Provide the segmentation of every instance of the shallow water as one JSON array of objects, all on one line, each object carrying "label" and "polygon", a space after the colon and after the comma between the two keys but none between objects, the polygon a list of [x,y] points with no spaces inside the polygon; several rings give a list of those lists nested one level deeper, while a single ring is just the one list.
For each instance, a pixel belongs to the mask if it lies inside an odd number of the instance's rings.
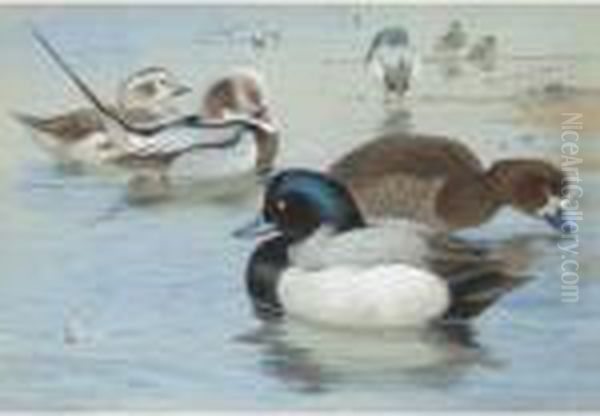
[{"label": "shallow water", "polygon": [[[458,409],[599,408],[600,281],[595,271],[599,229],[597,87],[600,56],[596,43],[600,8],[594,7],[391,7],[260,7],[138,8],[3,8],[0,14],[0,42],[4,58],[0,88],[0,196],[0,236],[0,409]],[[511,239],[508,245],[517,253],[523,243],[534,252],[529,259],[537,278],[508,297],[475,322],[466,344],[464,334],[388,334],[376,337],[311,329],[298,325],[264,326],[253,317],[244,291],[243,271],[253,243],[233,239],[230,232],[252,216],[257,206],[257,192],[227,199],[208,198],[204,190],[183,190],[167,203],[148,207],[123,205],[124,184],[120,177],[101,175],[79,175],[59,170],[8,115],[14,109],[50,114],[85,102],[34,44],[28,32],[32,22],[43,29],[103,96],[109,97],[121,76],[143,65],[164,63],[190,82],[200,85],[231,66],[253,66],[264,72],[284,137],[280,165],[320,167],[372,135],[386,122],[419,131],[455,135],[476,148],[486,162],[505,156],[536,155],[559,160],[561,112],[583,112],[582,146],[585,219],[580,228],[578,303],[561,301],[561,252],[545,226],[507,212],[476,234]],[[384,105],[377,87],[360,63],[373,32],[390,23],[404,23],[425,59],[412,94],[400,109]],[[494,33],[499,37],[502,55],[497,71],[484,74],[466,65],[461,75],[448,80],[430,54],[435,37],[457,16],[476,34]],[[554,81],[577,86],[577,94],[561,101],[528,94]],[[247,38],[260,26],[281,32],[280,43],[254,51]]]}]

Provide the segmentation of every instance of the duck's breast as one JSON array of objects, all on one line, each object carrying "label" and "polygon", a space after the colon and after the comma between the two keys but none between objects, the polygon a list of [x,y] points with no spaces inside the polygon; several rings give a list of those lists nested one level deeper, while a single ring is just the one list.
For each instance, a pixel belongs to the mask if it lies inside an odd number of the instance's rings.
[{"label": "duck's breast", "polygon": [[312,272],[296,268],[289,269],[282,276],[278,290],[279,298],[288,316],[317,324],[328,326],[362,329],[423,326],[442,316],[449,306],[449,293],[446,284],[436,276],[426,271],[402,264],[395,264],[365,268],[346,266],[340,266]]}]

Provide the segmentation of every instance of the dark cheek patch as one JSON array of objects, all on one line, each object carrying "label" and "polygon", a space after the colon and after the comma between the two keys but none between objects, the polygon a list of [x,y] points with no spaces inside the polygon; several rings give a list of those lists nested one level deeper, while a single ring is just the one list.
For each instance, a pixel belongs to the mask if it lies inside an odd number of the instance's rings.
[{"label": "dark cheek patch", "polygon": [[141,94],[148,97],[152,96],[156,94],[156,88],[154,84],[152,83],[145,83],[136,88],[139,92]]}]

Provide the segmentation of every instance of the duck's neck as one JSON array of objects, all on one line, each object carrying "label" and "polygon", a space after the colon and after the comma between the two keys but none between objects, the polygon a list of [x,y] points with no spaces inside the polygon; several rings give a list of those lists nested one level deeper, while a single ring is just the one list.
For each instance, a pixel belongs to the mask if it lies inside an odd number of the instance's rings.
[{"label": "duck's neck", "polygon": [[[268,173],[273,167],[279,148],[279,138],[277,134],[273,133],[268,133],[257,129],[252,132],[253,139],[256,147],[256,155],[255,168],[258,173]],[[208,119],[219,120],[223,120],[237,113],[230,110],[223,106],[223,103],[207,100],[202,111],[203,116]],[[270,121],[268,117],[264,116],[266,122]],[[217,99],[212,96],[211,99]]]},{"label": "duck's neck", "polygon": [[256,131],[254,134],[254,138],[257,151],[256,156],[256,171],[261,174],[268,173],[273,168],[276,156],[277,156],[279,148],[279,138],[277,134],[260,131]]}]

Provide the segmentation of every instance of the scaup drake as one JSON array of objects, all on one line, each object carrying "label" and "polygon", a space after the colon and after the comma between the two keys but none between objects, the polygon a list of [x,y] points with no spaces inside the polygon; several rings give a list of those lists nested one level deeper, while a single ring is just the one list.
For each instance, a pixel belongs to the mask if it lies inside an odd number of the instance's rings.
[{"label": "scaup drake", "polygon": [[525,280],[505,272],[500,261],[482,249],[429,232],[426,227],[405,222],[394,225],[367,225],[349,191],[339,181],[320,173],[297,168],[280,172],[269,182],[258,221],[236,232],[237,237],[268,236],[256,249],[249,260],[246,273],[247,288],[257,314],[264,318],[286,316],[325,326],[355,328],[421,327],[436,322],[456,322],[475,317],[509,290]]}]

